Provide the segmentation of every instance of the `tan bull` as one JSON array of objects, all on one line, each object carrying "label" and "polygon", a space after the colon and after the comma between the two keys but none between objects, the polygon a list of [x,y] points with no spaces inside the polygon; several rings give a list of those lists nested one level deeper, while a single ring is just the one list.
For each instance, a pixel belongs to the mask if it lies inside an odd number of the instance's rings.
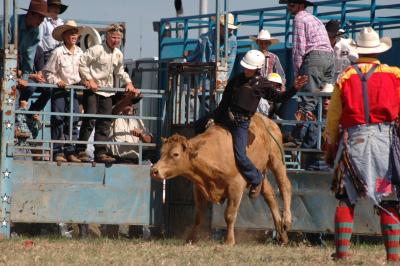
[{"label": "tan bull", "polygon": [[[178,176],[182,176],[192,181],[195,186],[194,196],[196,205],[195,222],[187,241],[192,242],[196,241],[197,234],[203,219],[208,200],[217,204],[227,198],[227,207],[225,211],[225,217],[227,228],[226,244],[235,244],[234,231],[234,226],[238,210],[247,182],[240,173],[235,163],[231,134],[225,129],[216,125],[211,127],[205,132],[193,138],[189,139],[179,135],[175,135],[167,139],[162,146],[160,159],[151,169],[151,176],[156,179],[161,180],[169,179]],[[249,139],[247,154],[257,168],[265,174],[270,169],[275,176],[284,204],[283,218],[282,219],[273,188],[267,178],[264,178],[261,192],[270,209],[279,238],[284,243],[288,243],[287,231],[291,226],[291,184],[287,176],[285,166],[282,160],[282,155],[278,143],[282,148],[282,136],[279,127],[272,121],[257,113],[252,119],[250,126]]]}]

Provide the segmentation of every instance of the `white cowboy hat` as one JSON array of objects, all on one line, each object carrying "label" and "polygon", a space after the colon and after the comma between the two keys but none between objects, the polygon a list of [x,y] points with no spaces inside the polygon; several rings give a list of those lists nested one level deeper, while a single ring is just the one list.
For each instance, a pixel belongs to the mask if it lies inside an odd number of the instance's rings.
[{"label": "white cowboy hat", "polygon": [[86,26],[86,27],[83,28],[81,32],[80,44],[80,48],[84,51],[95,45],[101,44],[102,42],[101,36],[95,28]]},{"label": "white cowboy hat", "polygon": [[321,92],[330,93],[332,93],[334,89],[334,86],[333,85],[329,83],[325,83],[322,88]]},{"label": "white cowboy hat", "polygon": [[[231,13],[226,14],[228,15],[228,29],[237,29],[238,27],[238,25],[235,25],[235,22],[234,15]],[[220,24],[223,26],[225,26],[225,15],[221,15],[220,18]]]},{"label": "white cowboy hat", "polygon": [[390,37],[384,37],[380,39],[378,33],[371,27],[364,27],[361,31],[355,43],[350,43],[350,47],[354,48],[355,52],[359,54],[377,54],[382,53],[388,50],[392,47],[392,41]]},{"label": "white cowboy hat", "polygon": [[52,35],[54,39],[61,42],[63,41],[62,34],[66,31],[73,29],[77,29],[78,31],[78,33],[79,35],[83,27],[79,27],[75,21],[73,20],[69,20],[63,25],[61,25],[57,27],[53,30]]},{"label": "white cowboy hat", "polygon": [[272,44],[276,44],[279,43],[279,40],[275,38],[271,38],[271,35],[268,30],[262,29],[258,34],[257,36],[251,36],[250,39],[254,41],[260,40],[263,41],[268,41]]}]

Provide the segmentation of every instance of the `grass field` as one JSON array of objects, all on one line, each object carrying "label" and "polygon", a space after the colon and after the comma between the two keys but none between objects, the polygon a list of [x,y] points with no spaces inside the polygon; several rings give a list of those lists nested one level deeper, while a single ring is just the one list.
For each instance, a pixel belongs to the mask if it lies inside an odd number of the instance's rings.
[{"label": "grass field", "polygon": [[[254,243],[240,243],[233,247],[225,246],[215,241],[203,241],[196,245],[185,245],[182,240],[156,240],[152,241],[136,240],[112,240],[103,238],[82,240],[71,240],[46,237],[48,238],[20,238],[0,241],[0,265],[7,265],[131,265],[243,265],[333,265],[338,264],[329,259],[334,250],[332,246],[324,248],[302,244],[293,244],[283,247],[271,243],[267,244]],[[383,245],[359,245],[351,247],[352,257],[339,265],[386,265],[385,254]]]}]

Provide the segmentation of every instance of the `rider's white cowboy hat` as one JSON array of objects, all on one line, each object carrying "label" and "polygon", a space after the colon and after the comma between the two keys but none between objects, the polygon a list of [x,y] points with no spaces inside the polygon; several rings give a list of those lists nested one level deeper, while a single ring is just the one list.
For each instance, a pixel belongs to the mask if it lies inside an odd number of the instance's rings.
[{"label": "rider's white cowboy hat", "polygon": [[275,38],[271,38],[271,35],[268,30],[263,29],[258,33],[257,37],[253,36],[250,37],[251,40],[256,41],[258,40],[263,41],[268,41],[272,44],[276,44],[279,43],[279,40]]},{"label": "rider's white cowboy hat", "polygon": [[361,31],[355,43],[350,43],[350,47],[351,47],[359,54],[377,54],[382,53],[388,50],[392,47],[392,41],[390,37],[384,37],[380,39],[378,33],[371,27],[364,27]]},{"label": "rider's white cowboy hat", "polygon": [[63,41],[62,34],[66,31],[73,29],[74,29],[78,30],[78,34],[80,34],[82,27],[79,27],[75,21],[73,20],[69,20],[63,25],[61,25],[57,27],[53,30],[52,35],[54,39],[61,42]]}]

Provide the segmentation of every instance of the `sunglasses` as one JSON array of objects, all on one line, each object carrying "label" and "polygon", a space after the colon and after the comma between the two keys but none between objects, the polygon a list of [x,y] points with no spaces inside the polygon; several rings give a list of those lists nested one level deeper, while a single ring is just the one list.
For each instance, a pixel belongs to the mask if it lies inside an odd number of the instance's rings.
[{"label": "sunglasses", "polygon": [[117,31],[123,33],[123,27],[121,25],[115,24],[113,24],[109,26],[107,31],[110,32],[115,32]]}]

